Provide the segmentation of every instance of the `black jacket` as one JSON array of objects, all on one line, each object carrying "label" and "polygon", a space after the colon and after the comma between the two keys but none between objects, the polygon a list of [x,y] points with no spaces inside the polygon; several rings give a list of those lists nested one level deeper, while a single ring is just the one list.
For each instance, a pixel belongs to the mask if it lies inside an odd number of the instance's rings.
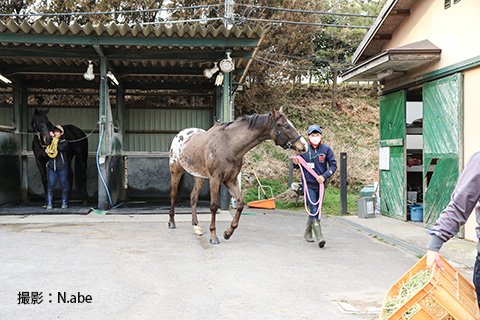
[{"label": "black jacket", "polygon": [[68,169],[67,158],[68,142],[65,140],[60,140],[58,143],[57,147],[58,153],[56,157],[54,158],[50,158],[47,163],[47,167],[55,171],[59,171],[61,170]]}]

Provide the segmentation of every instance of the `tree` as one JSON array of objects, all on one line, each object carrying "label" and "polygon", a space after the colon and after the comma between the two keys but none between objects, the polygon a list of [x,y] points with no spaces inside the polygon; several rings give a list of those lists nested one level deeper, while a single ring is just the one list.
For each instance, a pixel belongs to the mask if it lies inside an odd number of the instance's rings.
[{"label": "tree", "polygon": [[[325,77],[332,82],[332,99],[331,104],[334,109],[337,105],[337,80],[339,75],[350,66],[349,62],[358,46],[366,33],[366,29],[351,28],[325,27],[315,35],[315,46],[316,54],[318,59],[316,63],[320,70],[330,69],[330,72],[319,74],[319,77]],[[370,15],[376,15],[381,9],[386,0],[324,0],[325,9],[330,12]],[[370,26],[373,22],[371,18],[354,16],[346,17],[335,15],[325,15],[322,19],[324,24],[355,26]]]}]

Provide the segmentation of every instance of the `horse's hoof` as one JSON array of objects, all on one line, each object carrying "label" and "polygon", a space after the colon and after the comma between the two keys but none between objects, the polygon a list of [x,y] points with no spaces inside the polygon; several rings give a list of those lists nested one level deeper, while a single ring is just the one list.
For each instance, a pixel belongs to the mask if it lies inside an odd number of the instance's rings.
[{"label": "horse's hoof", "polygon": [[225,240],[229,240],[231,236],[231,235],[228,234],[226,230],[223,235]]},{"label": "horse's hoof", "polygon": [[218,238],[211,238],[210,241],[211,244],[219,244],[220,242]]},{"label": "horse's hoof", "polygon": [[173,222],[169,222],[168,225],[169,229],[175,229],[176,227],[175,223]]},{"label": "horse's hoof", "polygon": [[202,231],[201,227],[197,226],[192,227],[194,228],[193,233],[197,236],[201,236],[203,235],[203,231]]}]

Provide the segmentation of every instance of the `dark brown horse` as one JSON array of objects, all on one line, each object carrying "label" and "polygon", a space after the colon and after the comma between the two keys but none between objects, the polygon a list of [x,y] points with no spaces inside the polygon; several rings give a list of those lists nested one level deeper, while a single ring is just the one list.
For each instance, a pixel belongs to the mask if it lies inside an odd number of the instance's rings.
[{"label": "dark brown horse", "polygon": [[170,230],[175,228],[174,207],[180,179],[186,171],[194,176],[194,187],[190,196],[192,211],[192,222],[195,234],[202,235],[202,231],[198,224],[196,209],[200,191],[203,185],[204,179],[210,179],[210,203],[211,219],[210,230],[211,234],[210,243],[215,244],[220,243],[216,234],[215,216],[219,206],[218,195],[220,184],[224,184],[233,198],[237,201],[237,210],[230,227],[224,232],[224,238],[228,240],[234,232],[237,227],[244,204],[237,181],[237,177],[241,169],[244,155],[264,140],[270,139],[285,149],[291,148],[299,152],[306,152],[307,143],[283,113],[281,107],[279,111],[273,110],[270,114],[246,116],[235,121],[216,124],[207,131],[201,129],[193,128],[183,130],[173,139],[170,151],[171,193],[171,203],[169,225]]},{"label": "dark brown horse", "polygon": [[[73,125],[62,125],[65,139],[69,142],[69,147],[67,153],[69,190],[69,199],[71,196],[73,181],[75,175],[76,187],[80,194],[81,198],[86,204],[88,196],[86,187],[87,177],[86,172],[87,168],[88,146],[88,141],[84,131]],[[35,137],[32,141],[32,149],[35,156],[37,166],[40,172],[45,194],[47,194],[47,173],[46,164],[49,159],[45,152],[45,146],[50,144],[52,140],[50,133],[53,129],[53,125],[46,116],[49,110],[41,110],[35,109],[31,122]],[[75,157],[75,166],[73,171],[71,164]]]}]

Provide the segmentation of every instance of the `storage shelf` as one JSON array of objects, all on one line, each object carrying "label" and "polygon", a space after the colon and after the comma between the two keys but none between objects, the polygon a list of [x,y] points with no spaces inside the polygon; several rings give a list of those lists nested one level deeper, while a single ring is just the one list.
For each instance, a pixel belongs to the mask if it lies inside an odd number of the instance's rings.
[{"label": "storage shelf", "polygon": [[406,130],[406,134],[409,135],[422,135],[423,133],[423,128],[421,127],[407,127]]},{"label": "storage shelf", "polygon": [[[416,166],[408,167],[407,165],[407,172],[423,172],[423,165],[414,165]],[[433,172],[435,169],[435,165],[430,165],[428,169],[428,172]]]}]

